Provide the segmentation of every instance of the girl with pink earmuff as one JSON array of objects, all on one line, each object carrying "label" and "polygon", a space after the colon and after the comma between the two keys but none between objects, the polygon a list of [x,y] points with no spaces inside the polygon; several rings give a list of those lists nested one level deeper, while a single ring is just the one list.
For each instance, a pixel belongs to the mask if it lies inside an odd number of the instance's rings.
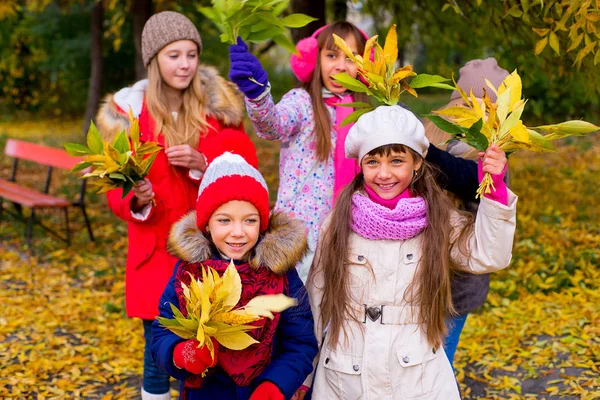
[{"label": "girl with pink earmuff", "polygon": [[357,76],[357,66],[335,45],[332,34],[336,34],[346,41],[354,53],[362,54],[368,37],[364,32],[349,22],[336,22],[318,29],[310,37],[300,40],[297,45],[297,54],[292,55],[290,62],[292,70],[303,85],[286,93],[279,103],[275,104],[271,95],[267,74],[256,57],[249,52],[247,46],[241,39],[229,48],[231,65],[229,77],[246,96],[246,107],[251,121],[259,137],[270,140],[281,140],[279,178],[280,182],[275,210],[285,212],[303,222],[307,228],[309,253],[298,266],[300,276],[305,282],[316,247],[319,227],[333,207],[335,193],[352,180],[358,170],[356,162],[345,157],[344,150],[345,137],[351,125],[340,127],[340,122],[354,110],[350,107],[344,107],[339,104],[365,100],[364,95],[349,92],[331,77],[344,71],[353,77]]}]

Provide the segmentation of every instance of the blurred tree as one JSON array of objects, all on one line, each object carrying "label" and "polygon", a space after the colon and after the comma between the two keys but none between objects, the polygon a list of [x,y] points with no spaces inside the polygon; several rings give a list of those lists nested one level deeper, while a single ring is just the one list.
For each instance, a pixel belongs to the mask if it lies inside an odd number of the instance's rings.
[{"label": "blurred tree", "polygon": [[326,4],[325,0],[291,0],[290,4],[292,13],[302,13],[318,19],[301,28],[291,29],[292,40],[296,43],[300,40],[311,35],[315,30],[327,23],[326,16]]},{"label": "blurred tree", "polygon": [[[600,19],[600,11],[588,1],[545,1],[543,8],[540,1],[514,0],[492,1],[475,0],[458,2],[445,0],[425,1],[359,0],[363,13],[372,15],[377,32],[384,35],[391,22],[398,25],[399,50],[401,60],[403,54],[413,60],[417,71],[442,74],[449,77],[469,59],[495,56],[503,67],[511,71],[517,68],[523,79],[525,94],[533,104],[529,109],[533,114],[526,118],[545,119],[548,123],[555,119],[578,118],[592,116],[592,120],[597,120],[600,100],[600,69],[595,64],[594,51],[600,52],[594,43],[598,40],[600,33],[596,19]],[[577,51],[571,37],[579,37],[582,43],[589,43]],[[547,29],[542,23],[553,27]]]},{"label": "blurred tree", "polygon": [[133,19],[133,33],[136,53],[135,64],[136,80],[140,80],[146,78],[146,69],[143,63],[141,52],[141,35],[145,24],[152,14],[152,0],[133,0],[131,3],[131,12]]},{"label": "blurred tree", "polygon": [[98,1],[93,4],[91,15],[91,40],[90,51],[91,67],[88,91],[86,111],[84,117],[83,132],[84,140],[87,135],[90,123],[96,114],[98,109],[102,92],[103,66],[103,57],[102,44],[103,34],[104,12],[104,7],[101,1]]}]

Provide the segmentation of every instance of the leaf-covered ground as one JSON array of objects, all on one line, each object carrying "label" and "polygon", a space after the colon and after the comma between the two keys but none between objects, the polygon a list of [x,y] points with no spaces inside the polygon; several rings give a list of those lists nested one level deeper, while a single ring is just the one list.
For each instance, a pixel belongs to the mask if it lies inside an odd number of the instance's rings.
[{"label": "leaf-covered ground", "polygon": [[[600,397],[600,228],[598,211],[600,160],[600,134],[568,144],[557,154],[516,154],[510,161],[513,189],[520,197],[518,209],[518,229],[511,267],[493,276],[491,292],[485,307],[469,317],[456,356],[457,373],[464,398],[539,398],[592,399]],[[4,212],[0,226],[0,398],[14,399],[113,398],[139,398],[143,343],[141,322],[127,318],[124,311],[124,266],[126,246],[126,227],[109,213],[103,196],[88,196],[96,243],[89,243],[81,216],[75,209],[70,215],[76,238],[70,248],[36,228],[30,249],[23,243],[24,224]],[[57,145],[63,141],[77,140],[79,125],[75,123],[28,123],[7,125],[0,123],[0,151],[6,137],[21,137]],[[276,189],[278,164],[276,146],[264,141],[257,141],[262,169],[271,188]],[[18,179],[39,188],[43,181],[45,170],[25,162]],[[65,174],[58,174],[53,185],[55,193],[72,195],[78,183]],[[0,163],[0,177],[9,177],[11,161],[2,156]],[[42,218],[60,228],[61,214],[49,212]]]}]

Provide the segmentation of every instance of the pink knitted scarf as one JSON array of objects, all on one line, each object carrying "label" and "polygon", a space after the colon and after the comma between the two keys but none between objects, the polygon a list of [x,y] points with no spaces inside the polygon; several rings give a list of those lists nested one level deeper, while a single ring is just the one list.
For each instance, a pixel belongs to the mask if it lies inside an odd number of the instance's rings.
[{"label": "pink knitted scarf", "polygon": [[427,208],[425,200],[421,197],[403,198],[399,200],[394,209],[390,209],[374,202],[364,195],[356,192],[352,197],[352,229],[360,236],[368,239],[375,240],[389,239],[392,240],[407,240],[419,234],[419,233],[428,226],[426,212]]}]

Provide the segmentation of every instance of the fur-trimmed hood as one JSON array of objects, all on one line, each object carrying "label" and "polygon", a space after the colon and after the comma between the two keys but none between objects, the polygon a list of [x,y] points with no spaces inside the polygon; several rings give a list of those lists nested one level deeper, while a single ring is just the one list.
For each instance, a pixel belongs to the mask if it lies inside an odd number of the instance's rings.
[{"label": "fur-trimmed hood", "polygon": [[[234,84],[221,77],[215,67],[200,64],[198,68],[203,93],[207,93],[206,116],[212,116],[226,126],[239,126],[242,122],[245,108],[243,96]],[[126,113],[131,109],[137,118],[141,112],[148,80],[137,81],[133,86],[122,89],[116,93],[107,95],[96,117],[96,124],[105,140],[113,137],[121,131],[129,128],[129,119]]]},{"label": "fur-trimmed hood", "polygon": [[[269,269],[278,274],[282,274],[295,267],[298,262],[304,257],[307,249],[307,240],[304,225],[299,220],[293,219],[284,213],[272,213],[269,222],[269,228],[256,245],[250,260],[250,265],[255,268],[264,267]],[[199,263],[210,258],[213,253],[214,245],[200,230],[196,224],[196,211],[191,211],[174,224],[170,232],[168,242],[168,251],[173,255],[184,261],[191,263]]]}]

